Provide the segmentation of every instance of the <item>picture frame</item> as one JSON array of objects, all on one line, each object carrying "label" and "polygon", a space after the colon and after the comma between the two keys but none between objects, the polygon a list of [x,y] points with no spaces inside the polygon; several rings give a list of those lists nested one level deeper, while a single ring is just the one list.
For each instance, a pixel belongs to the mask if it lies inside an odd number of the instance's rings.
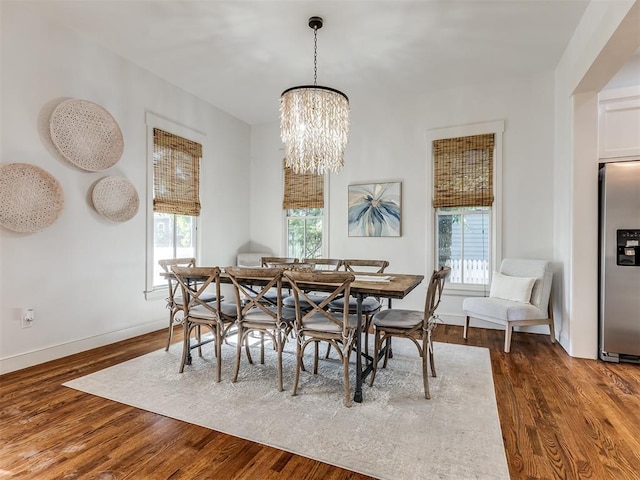
[{"label": "picture frame", "polygon": [[377,183],[354,184],[348,186],[348,237],[401,237],[401,182],[379,182]]}]

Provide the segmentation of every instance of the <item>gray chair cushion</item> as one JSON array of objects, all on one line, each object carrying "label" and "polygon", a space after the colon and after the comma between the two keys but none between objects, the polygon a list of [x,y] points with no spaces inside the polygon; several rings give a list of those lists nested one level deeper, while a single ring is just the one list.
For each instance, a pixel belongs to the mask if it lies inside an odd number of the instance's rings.
[{"label": "gray chair cushion", "polygon": [[[366,297],[368,298],[363,299],[362,306],[362,312],[366,314],[374,312],[380,309],[381,305],[376,299],[371,297]],[[329,303],[329,308],[333,310],[340,310],[344,309],[344,298],[340,298],[333,301]],[[355,298],[351,297],[349,299],[349,313],[355,313],[357,306],[357,302]]]},{"label": "gray chair cushion", "polygon": [[[335,332],[342,332],[342,327],[332,322],[323,315],[319,313],[317,313],[305,321],[305,329],[309,330],[313,330]],[[355,328],[357,325],[357,317],[354,315],[348,315],[348,326],[351,328]],[[342,320],[342,316],[340,316],[340,320]]]},{"label": "gray chair cushion", "polygon": [[[282,300],[283,307],[294,308],[295,310],[295,300],[293,295],[286,297]],[[311,294],[307,296],[315,303],[320,304],[326,297],[326,295],[319,294],[317,295]],[[310,309],[309,303],[301,297],[300,300],[301,309],[306,310]]]},{"label": "gray chair cushion", "polygon": [[377,313],[373,317],[373,324],[377,327],[404,328],[410,328],[422,323],[424,316],[424,312],[422,311],[395,309],[388,309]]},{"label": "gray chair cushion", "polygon": [[283,307],[281,313],[282,318],[287,321],[295,321],[296,317],[296,312],[295,308],[285,307]]},{"label": "gray chair cushion", "polygon": [[[198,305],[190,310],[190,315],[199,318],[213,318],[213,313],[202,305]],[[222,313],[228,316],[233,317],[237,317],[237,306],[233,303],[223,302],[221,305],[221,309]]]},{"label": "gray chair cushion", "polygon": [[480,318],[487,317],[508,321],[535,319],[547,319],[547,312],[542,310],[533,305],[498,298],[482,297],[468,297],[463,300],[462,308],[465,312],[468,315]]}]

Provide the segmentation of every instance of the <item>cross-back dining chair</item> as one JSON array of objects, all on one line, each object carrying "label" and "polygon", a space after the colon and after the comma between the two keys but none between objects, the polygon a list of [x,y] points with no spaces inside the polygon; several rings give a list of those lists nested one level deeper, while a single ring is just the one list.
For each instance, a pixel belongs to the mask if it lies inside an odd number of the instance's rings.
[{"label": "cross-back dining chair", "polygon": [[[342,260],[338,259],[324,258],[304,258],[301,263],[293,265],[293,268],[302,268],[306,267],[318,271],[338,271],[342,264]],[[290,308],[294,308],[295,306],[293,295],[288,296],[284,297],[283,302],[284,306]],[[315,292],[313,293],[308,293],[314,300],[317,303],[321,302],[327,294]],[[307,310],[310,308],[303,300],[300,305],[303,310]]]},{"label": "cross-back dining chair", "polygon": [[342,264],[342,259],[326,258],[304,258],[301,263],[309,264],[313,264],[315,270],[328,271],[339,271]]},{"label": "cross-back dining chair", "polygon": [[[167,352],[172,342],[174,325],[183,322],[180,318],[176,317],[177,313],[183,310],[183,303],[181,290],[179,285],[172,276],[167,276],[168,288],[168,296],[166,300],[169,311],[169,319],[168,338],[165,350]],[[192,257],[164,259],[158,261],[158,263],[165,273],[171,272],[171,267],[175,266],[196,267],[196,258]],[[208,292],[202,297],[208,301],[214,301],[216,296]]]},{"label": "cross-back dining chair", "polygon": [[[220,292],[220,278],[221,270],[217,267],[187,267],[173,266],[172,271],[176,280],[181,287],[183,299],[183,350],[179,373],[183,373],[185,365],[190,363],[192,349],[197,347],[201,356],[201,346],[205,343],[214,342],[216,362],[216,382],[220,382],[222,358],[221,346],[228,331],[234,324],[237,317],[237,305],[222,302]],[[215,288],[216,300],[211,302],[206,299],[206,291],[210,286]],[[213,336],[212,340],[202,341],[201,327],[209,329]],[[197,343],[191,346],[191,334],[195,330]]]},{"label": "cross-back dining chair", "polygon": [[299,263],[299,258],[287,257],[265,256],[261,260],[262,267],[276,267],[282,264],[290,264]]},{"label": "cross-back dining chair", "polygon": [[389,267],[389,262],[385,260],[356,259],[355,259],[342,259],[342,265],[345,271],[357,273],[384,273],[385,269]]},{"label": "cross-back dining chair", "polygon": [[[360,274],[375,273],[377,274],[384,273],[385,269],[389,266],[389,262],[385,260],[343,259],[341,264],[345,271]],[[368,337],[372,316],[381,309],[381,299],[378,297],[367,297],[362,300],[361,313],[364,321],[362,323],[365,336],[364,348],[367,358],[369,353],[368,342]],[[345,307],[345,298],[339,298],[329,304],[329,309],[336,312],[341,312]],[[353,297],[348,297],[348,312],[355,315],[357,311],[357,300]],[[326,357],[328,358],[330,351],[330,347],[327,348]]]},{"label": "cross-back dining chair", "polygon": [[[272,268],[276,267],[281,268],[297,268],[299,263],[299,259],[292,257],[266,256],[261,258],[261,264],[263,268]],[[262,298],[265,302],[273,304],[276,299],[276,293],[274,289],[271,289],[271,291],[265,293]]]},{"label": "cross-back dining chair", "polygon": [[[277,386],[279,391],[283,391],[282,354],[287,337],[293,326],[295,319],[295,311],[282,308],[282,282],[283,268],[246,268],[228,267],[224,270],[233,283],[239,311],[236,324],[238,338],[235,365],[232,382],[237,382],[241,358],[242,345],[244,344],[247,351],[247,356],[249,363],[253,363],[248,342],[250,333],[258,333],[261,339],[260,346],[261,350],[260,354],[261,364],[264,364],[264,339],[265,335],[271,340],[277,354]],[[263,296],[274,289],[277,293],[276,301],[273,305],[264,301]],[[255,286],[256,280],[262,284],[258,287]]]},{"label": "cross-back dining chair", "polygon": [[446,278],[450,275],[451,271],[450,267],[441,267],[431,275],[426,293],[425,306],[423,311],[396,309],[388,309],[378,312],[373,316],[374,342],[373,368],[370,380],[370,386],[373,386],[377,370],[378,359],[383,343],[385,343],[385,352],[383,368],[386,368],[390,349],[390,338],[395,337],[400,337],[408,339],[416,346],[422,361],[422,366],[424,393],[426,399],[430,398],[428,378],[428,370],[430,366],[432,376],[436,377],[432,338],[432,332],[439,319],[436,312],[440,302]]},{"label": "cross-back dining chair", "polygon": [[[297,341],[296,356],[296,365],[292,395],[297,395],[300,372],[303,366],[303,358],[306,347],[311,343],[315,343],[315,361],[314,374],[317,373],[318,349],[318,342],[328,342],[338,352],[343,368],[343,381],[345,398],[344,404],[351,407],[351,399],[349,383],[349,357],[357,339],[357,318],[346,310],[337,314],[327,310],[328,303],[339,296],[350,294],[351,285],[355,278],[353,274],[348,272],[309,272],[292,270],[284,272],[284,277],[292,287],[296,308],[296,319],[295,328]],[[318,303],[306,292],[319,290],[326,291],[327,295]],[[303,301],[311,307],[305,312],[300,306]]]}]

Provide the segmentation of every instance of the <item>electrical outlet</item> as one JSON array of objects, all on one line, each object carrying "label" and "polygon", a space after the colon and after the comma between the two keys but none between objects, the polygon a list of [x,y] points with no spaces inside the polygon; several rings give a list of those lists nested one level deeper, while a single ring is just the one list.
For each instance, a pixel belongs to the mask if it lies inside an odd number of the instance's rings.
[{"label": "electrical outlet", "polygon": [[30,308],[28,308],[23,311],[23,313],[21,321],[21,327],[24,328],[28,328],[33,326],[34,320],[34,309]]}]

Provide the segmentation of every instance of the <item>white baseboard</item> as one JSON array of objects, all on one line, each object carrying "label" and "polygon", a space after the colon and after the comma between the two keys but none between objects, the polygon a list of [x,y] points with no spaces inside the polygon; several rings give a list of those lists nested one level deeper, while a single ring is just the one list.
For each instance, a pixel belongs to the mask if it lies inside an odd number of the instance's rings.
[{"label": "white baseboard", "polygon": [[0,359],[0,374],[4,374],[85,351],[158,330],[167,327],[166,319],[164,319],[129,328],[69,342],[26,353]]},{"label": "white baseboard", "polygon": [[559,342],[566,352],[570,352],[570,341],[565,332],[566,331],[562,331],[560,335]]}]

